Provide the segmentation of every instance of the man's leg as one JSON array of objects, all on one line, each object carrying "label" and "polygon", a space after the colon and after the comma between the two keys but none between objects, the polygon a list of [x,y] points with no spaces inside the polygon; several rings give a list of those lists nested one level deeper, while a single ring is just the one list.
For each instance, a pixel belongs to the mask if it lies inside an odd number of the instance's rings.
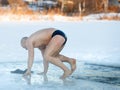
[{"label": "man's leg", "polygon": [[76,67],[76,59],[67,57],[63,55],[59,54],[58,58],[59,56],[59,58],[62,62],[66,62],[70,64],[71,66],[71,74],[75,71]]},{"label": "man's leg", "polygon": [[[75,71],[76,67],[76,59],[72,58],[70,58],[66,56],[60,54],[58,55],[59,59],[63,62],[66,62],[70,64],[71,66],[71,74]],[[64,48],[64,44],[59,51],[59,52]]]},{"label": "man's leg", "polygon": [[65,40],[64,38],[58,35],[57,35],[53,37],[46,48],[44,54],[44,59],[49,62],[61,68],[64,72],[64,73],[61,77],[61,79],[65,79],[66,77],[70,75],[71,71],[71,70],[68,69],[63,63],[58,56],[63,44]]}]

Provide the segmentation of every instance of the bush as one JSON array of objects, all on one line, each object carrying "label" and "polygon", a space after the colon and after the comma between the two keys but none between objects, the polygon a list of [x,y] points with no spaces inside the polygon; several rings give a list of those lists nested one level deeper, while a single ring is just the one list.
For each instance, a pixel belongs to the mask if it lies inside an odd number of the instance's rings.
[{"label": "bush", "polygon": [[111,12],[118,12],[116,13],[120,12],[120,10],[119,6],[109,6],[108,11]]}]

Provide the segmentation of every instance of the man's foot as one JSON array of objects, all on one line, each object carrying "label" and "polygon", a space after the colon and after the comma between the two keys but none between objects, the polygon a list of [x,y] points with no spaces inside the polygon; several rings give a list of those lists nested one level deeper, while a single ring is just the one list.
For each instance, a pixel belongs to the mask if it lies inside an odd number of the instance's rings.
[{"label": "man's foot", "polygon": [[75,71],[76,67],[76,60],[72,58],[71,59],[71,71],[70,75]]},{"label": "man's foot", "polygon": [[60,79],[65,80],[65,78],[69,76],[71,73],[71,71],[69,70],[67,71],[63,72],[65,73],[60,77]]}]

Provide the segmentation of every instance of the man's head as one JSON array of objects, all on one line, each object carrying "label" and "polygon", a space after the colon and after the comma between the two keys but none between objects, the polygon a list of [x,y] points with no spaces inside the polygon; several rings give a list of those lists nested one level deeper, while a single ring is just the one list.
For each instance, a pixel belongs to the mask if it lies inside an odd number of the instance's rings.
[{"label": "man's head", "polygon": [[29,38],[27,37],[23,37],[21,40],[21,46],[26,49],[27,49],[26,44],[26,40]]}]

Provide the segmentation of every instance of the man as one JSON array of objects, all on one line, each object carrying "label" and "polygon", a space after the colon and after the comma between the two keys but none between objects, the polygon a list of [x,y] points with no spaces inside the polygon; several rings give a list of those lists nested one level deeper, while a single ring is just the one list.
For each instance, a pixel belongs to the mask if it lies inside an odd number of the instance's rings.
[{"label": "man", "polygon": [[[65,56],[60,54],[60,52],[63,48],[67,40],[67,38],[63,32],[54,28],[46,28],[48,29],[43,29],[38,31],[34,33],[29,37],[23,37],[21,40],[21,46],[27,50],[28,50],[28,66],[27,70],[24,75],[25,76],[31,75],[31,69],[33,64],[34,56],[34,48],[38,48],[41,52],[44,60],[43,61],[44,66],[44,70],[41,74],[47,75],[46,74],[48,70],[49,64],[50,63],[51,63],[61,68],[64,72],[64,74],[59,78],[64,79],[73,73],[73,72],[76,68],[76,60]],[[63,63],[64,62],[68,62],[71,66],[71,70],[66,67]]]}]

